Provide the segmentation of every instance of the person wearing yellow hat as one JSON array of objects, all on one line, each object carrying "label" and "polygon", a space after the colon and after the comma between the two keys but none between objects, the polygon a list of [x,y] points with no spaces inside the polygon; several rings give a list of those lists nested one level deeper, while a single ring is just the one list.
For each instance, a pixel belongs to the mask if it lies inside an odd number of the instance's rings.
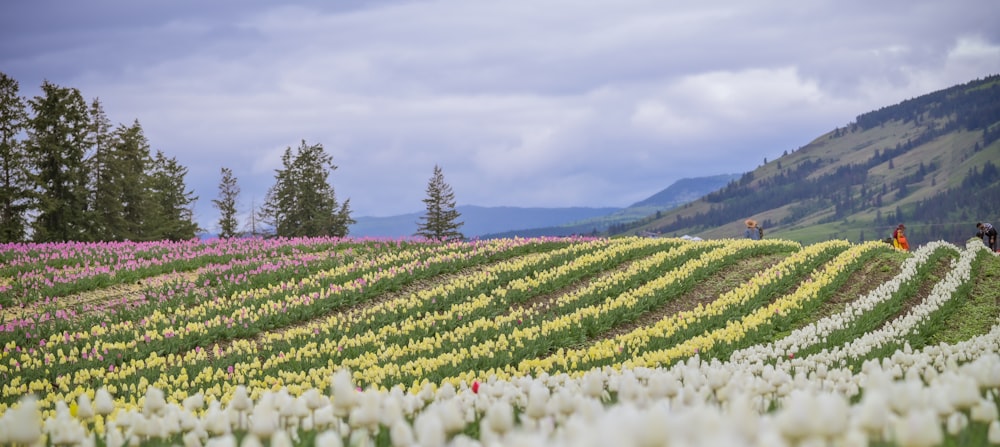
[{"label": "person wearing yellow hat", "polygon": [[745,222],[746,226],[745,237],[754,240],[761,240],[763,236],[763,232],[754,219],[747,219]]}]

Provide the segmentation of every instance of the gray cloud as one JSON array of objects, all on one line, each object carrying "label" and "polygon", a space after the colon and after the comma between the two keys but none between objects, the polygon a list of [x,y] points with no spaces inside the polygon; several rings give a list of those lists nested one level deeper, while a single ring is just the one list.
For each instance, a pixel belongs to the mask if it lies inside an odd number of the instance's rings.
[{"label": "gray cloud", "polygon": [[746,171],[853,119],[857,114],[1000,71],[1000,10],[992,0],[859,2],[713,2],[709,4],[647,0],[583,2],[565,0],[488,2],[455,0],[354,2],[297,1],[278,6],[262,1],[139,3],[116,0],[57,2],[5,2],[0,19],[0,69],[19,80],[25,95],[34,95],[43,79],[80,89],[86,97],[100,97],[113,121],[140,119],[152,144],[190,168],[189,183],[199,196],[198,219],[210,228],[218,217],[209,202],[216,197],[220,166],[231,167],[241,182],[245,207],[262,200],[284,148],[304,140],[323,143],[340,167],[331,177],[340,199],[349,198],[357,215],[387,215],[420,210],[433,165],[440,163],[461,204],[543,206],[626,206],[684,177]]}]

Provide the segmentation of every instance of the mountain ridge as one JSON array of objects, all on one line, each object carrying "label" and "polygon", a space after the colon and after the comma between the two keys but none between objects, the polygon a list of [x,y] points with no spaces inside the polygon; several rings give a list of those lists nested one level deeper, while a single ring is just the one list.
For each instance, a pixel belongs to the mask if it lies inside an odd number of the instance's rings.
[{"label": "mountain ridge", "polygon": [[[712,176],[679,179],[664,189],[626,208],[606,207],[522,207],[506,206],[488,207],[473,205],[462,205],[455,208],[461,215],[459,220],[465,223],[458,229],[469,238],[482,238],[548,236],[565,236],[575,234],[596,234],[605,230],[614,223],[632,222],[649,214],[675,207],[722,187],[739,174],[721,174]],[[349,227],[351,237],[406,237],[414,234],[423,211],[383,217],[362,216],[355,218],[356,222]]]},{"label": "mountain ridge", "polygon": [[858,115],[857,120],[819,136],[805,145],[740,176],[724,188],[653,219],[611,228],[608,235],[653,233],[671,236],[690,234],[705,238],[740,237],[746,217],[763,222],[769,236],[786,238],[806,243],[829,239],[869,240],[885,238],[898,223],[906,223],[909,240],[919,243],[940,239],[960,243],[975,234],[975,222],[1000,218],[1000,175],[996,166],[1000,160],[1000,75],[992,75]]}]

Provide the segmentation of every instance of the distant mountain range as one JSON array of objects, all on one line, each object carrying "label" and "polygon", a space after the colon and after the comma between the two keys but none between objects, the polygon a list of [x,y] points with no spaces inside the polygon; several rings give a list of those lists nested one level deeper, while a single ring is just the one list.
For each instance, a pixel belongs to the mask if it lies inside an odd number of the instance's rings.
[{"label": "distant mountain range", "polygon": [[[523,237],[548,235],[553,236],[600,233],[606,231],[611,225],[632,222],[670,209],[701,197],[724,186],[740,175],[727,174],[708,177],[681,179],[659,192],[626,208],[602,207],[488,207],[465,205],[456,207],[463,225],[459,230],[468,238]],[[356,223],[351,225],[349,235],[353,237],[403,237],[414,235],[423,212],[405,214],[385,217],[355,217]]]},{"label": "distant mountain range", "polygon": [[911,245],[936,239],[962,244],[976,234],[976,221],[998,223],[1000,213],[1000,75],[993,75],[861,114],[854,121],[827,133],[801,147],[746,173],[719,190],[654,217],[613,226],[608,234],[660,234],[668,236],[692,235],[707,238],[741,237],[747,217],[763,223],[766,235],[808,243],[829,239],[868,240],[887,238],[899,223],[905,224]]},{"label": "distant mountain range", "polygon": [[[585,219],[610,214],[620,209],[611,207],[605,208],[570,207],[566,208],[485,207],[470,205],[456,206],[456,210],[461,214],[459,221],[464,223],[459,229],[466,237],[471,238],[490,233],[500,232],[522,227],[545,226],[556,225],[576,220]],[[415,235],[423,211],[386,217],[355,217],[356,223],[349,227],[351,237],[403,237]]]}]

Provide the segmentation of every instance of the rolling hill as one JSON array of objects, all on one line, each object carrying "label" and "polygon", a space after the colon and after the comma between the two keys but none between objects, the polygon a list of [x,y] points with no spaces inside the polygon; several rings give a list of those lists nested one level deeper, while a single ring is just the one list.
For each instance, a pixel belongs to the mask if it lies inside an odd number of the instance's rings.
[{"label": "rolling hill", "polygon": [[975,234],[976,221],[996,221],[1000,216],[1000,87],[1000,75],[993,75],[859,115],[854,122],[834,129],[803,146],[738,177],[723,188],[670,211],[633,223],[612,226],[608,234],[637,234],[649,232],[672,236],[687,234],[708,238],[736,237],[742,234],[744,220],[751,217],[762,223],[768,235],[808,243],[831,239],[868,240],[887,238],[898,223],[905,223],[911,243],[920,244],[933,240],[963,242]]}]

